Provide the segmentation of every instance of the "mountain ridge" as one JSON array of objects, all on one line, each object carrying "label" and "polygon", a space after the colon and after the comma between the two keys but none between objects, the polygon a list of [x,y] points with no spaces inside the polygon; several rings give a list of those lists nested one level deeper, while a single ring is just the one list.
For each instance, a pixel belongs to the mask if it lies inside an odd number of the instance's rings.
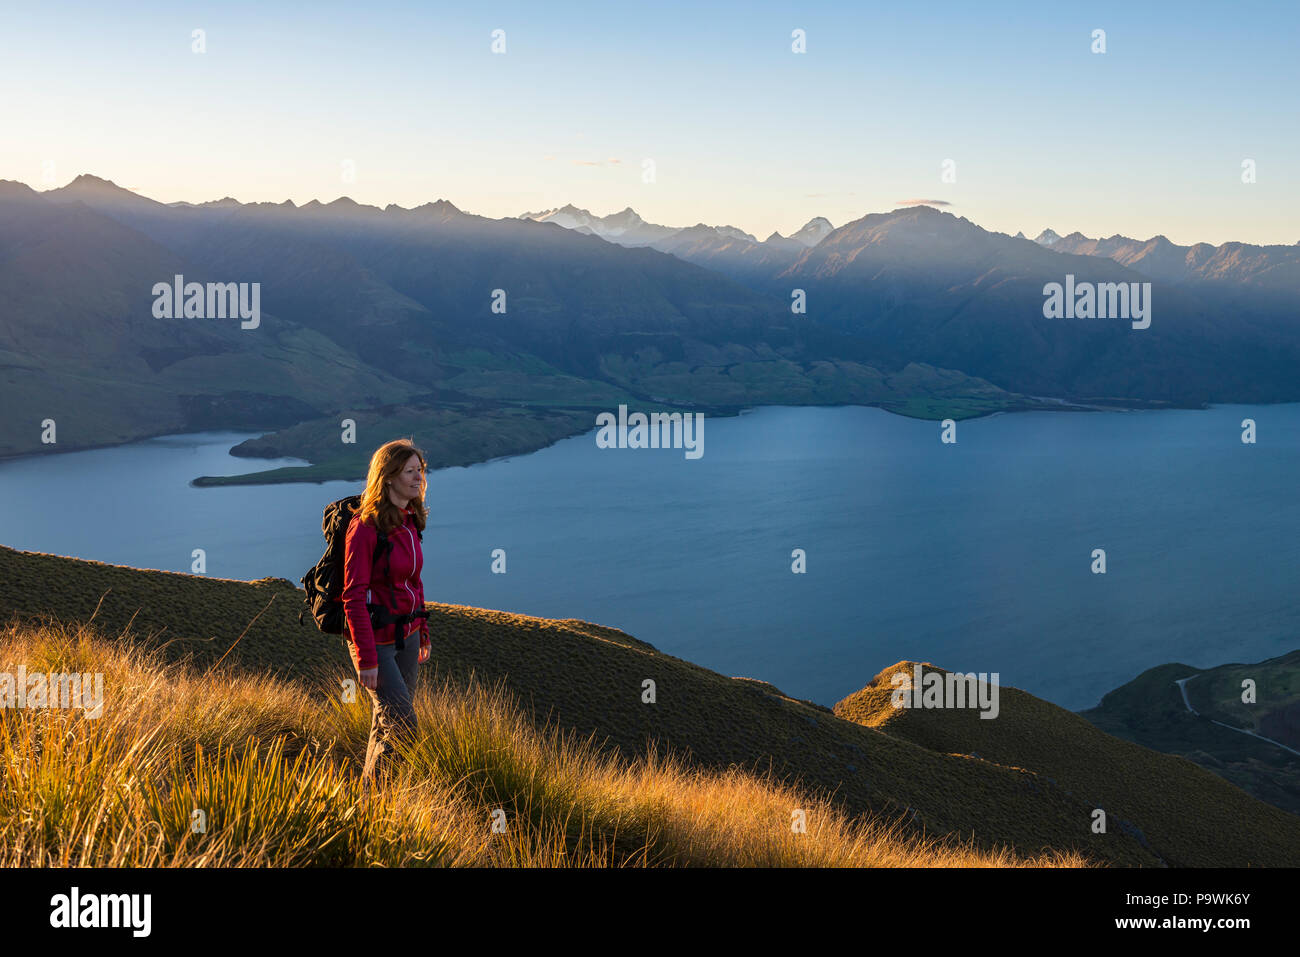
[{"label": "mountain ridge", "polygon": [[[1047,247],[983,228],[965,218],[921,204],[866,215],[837,227],[815,217],[805,237],[756,242],[744,231],[697,224],[645,245],[611,242],[592,231],[528,219],[481,217],[441,200],[410,209],[363,205],[345,196],[326,202],[161,204],[88,174],[55,191],[0,189],[0,384],[16,411],[0,425],[0,456],[47,450],[34,426],[55,410],[66,424],[65,449],[203,427],[293,429],[278,442],[286,454],[315,462],[310,478],[350,475],[358,465],[335,451],[324,461],[303,454],[337,432],[338,420],[395,408],[421,434],[451,416],[491,432],[503,425],[517,437],[490,447],[540,447],[557,438],[563,419],[637,402],[722,415],[757,405],[864,404],[936,419],[1047,407],[1199,407],[1211,402],[1300,401],[1300,281],[1278,256],[1300,254],[1300,248],[1190,250],[1206,279],[1152,278],[1138,268],[1160,259],[1155,253],[1127,263],[1075,235]],[[192,282],[257,284],[266,320],[251,335],[218,321],[158,320],[151,315],[150,289],[178,275]],[[1151,325],[1140,332],[1121,321],[1045,320],[1043,291],[1069,275],[1083,283],[1150,285]],[[446,461],[460,464],[484,446],[467,426]],[[625,233],[645,222],[628,206],[612,220]]]}]

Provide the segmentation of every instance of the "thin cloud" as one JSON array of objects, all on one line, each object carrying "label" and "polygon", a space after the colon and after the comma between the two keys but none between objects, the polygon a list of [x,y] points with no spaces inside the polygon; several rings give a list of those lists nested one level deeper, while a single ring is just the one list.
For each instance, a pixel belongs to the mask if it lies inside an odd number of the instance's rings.
[{"label": "thin cloud", "polygon": [[933,199],[905,199],[895,202],[899,206],[927,205],[941,207],[952,206],[951,202]]},{"label": "thin cloud", "polygon": [[589,166],[621,165],[621,160],[616,158],[612,158],[602,161],[574,160],[574,165]]}]

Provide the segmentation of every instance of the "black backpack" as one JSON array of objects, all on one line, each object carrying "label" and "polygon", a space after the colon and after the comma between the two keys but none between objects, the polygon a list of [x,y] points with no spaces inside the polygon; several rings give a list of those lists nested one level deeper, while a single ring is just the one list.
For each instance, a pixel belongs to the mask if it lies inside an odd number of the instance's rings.
[{"label": "black backpack", "polygon": [[[306,610],[299,615],[299,624],[304,624],[305,611],[310,611],[320,631],[327,634],[340,635],[344,633],[345,619],[341,596],[343,585],[346,534],[353,514],[360,506],[360,494],[334,501],[324,509],[321,529],[328,543],[321,558],[300,580],[304,587]],[[429,618],[428,612],[423,609],[399,616],[395,615],[386,607],[377,603],[367,603],[372,626],[377,628],[391,624],[403,626],[418,618]],[[380,529],[372,561],[375,566],[392,548],[386,534]],[[405,644],[401,627],[396,630],[396,650],[404,650]],[[422,532],[416,532],[422,542]]]}]

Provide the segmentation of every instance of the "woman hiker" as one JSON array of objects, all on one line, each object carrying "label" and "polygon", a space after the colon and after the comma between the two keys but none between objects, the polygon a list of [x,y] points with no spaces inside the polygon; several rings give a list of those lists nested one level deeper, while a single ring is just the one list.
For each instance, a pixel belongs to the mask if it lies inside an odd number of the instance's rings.
[{"label": "woman hiker", "polygon": [[[366,487],[346,532],[342,599],[351,656],[361,685],[369,691],[373,705],[370,735],[363,774],[363,785],[369,787],[390,765],[396,736],[415,732],[416,718],[413,702],[419,664],[429,660],[430,650],[427,617],[412,617],[424,609],[421,537],[428,515],[423,500],[427,488],[425,456],[409,440],[399,439],[381,446],[371,457]],[[376,545],[381,531],[387,536],[388,547],[375,558]]]}]

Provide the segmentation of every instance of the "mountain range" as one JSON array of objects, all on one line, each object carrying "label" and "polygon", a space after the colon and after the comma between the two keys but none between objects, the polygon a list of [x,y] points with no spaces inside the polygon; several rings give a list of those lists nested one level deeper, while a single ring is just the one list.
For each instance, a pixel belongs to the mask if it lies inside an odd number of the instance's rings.
[{"label": "mountain range", "polygon": [[[630,207],[604,217],[597,217],[589,211],[570,205],[535,213],[522,213],[518,218],[532,221],[552,223],[626,246],[654,245],[673,236],[690,230],[711,232],[723,239],[738,239],[753,243],[759,242],[753,235],[731,226],[711,227],[699,222],[695,227],[679,228],[647,223]],[[806,248],[816,245],[835,227],[824,217],[815,217],[788,238],[775,231],[763,242],[784,248],[794,244]]]},{"label": "mountain range", "polygon": [[[594,414],[622,403],[724,414],[759,404],[869,404],[920,417],[945,418],[1042,407],[1293,401],[1300,399],[1299,246],[1174,246],[1163,239],[1014,238],[922,204],[868,215],[836,227],[819,216],[789,238],[775,234],[762,241],[731,226],[668,227],[647,223],[630,208],[603,218],[572,206],[495,220],[464,212],[444,199],[413,208],[365,206],[345,197],[329,203],[160,203],[87,174],[64,187],[39,193],[22,184],[0,180],[0,385],[7,413],[0,425],[0,456],[113,444],[150,435],[215,427],[277,430],[239,451],[298,456],[316,463],[312,478],[364,475],[365,453],[338,443],[339,421],[349,417],[382,430],[394,422],[424,437],[438,465],[528,450],[593,426]],[[1080,282],[1151,283],[1152,326],[1138,332],[1122,321],[1044,319],[1044,286],[1069,274]],[[155,319],[152,289],[178,275],[188,282],[259,283],[263,316],[256,330],[223,319]],[[257,482],[309,476],[300,469],[261,474]],[[58,423],[57,446],[40,441],[47,420]]]}]

